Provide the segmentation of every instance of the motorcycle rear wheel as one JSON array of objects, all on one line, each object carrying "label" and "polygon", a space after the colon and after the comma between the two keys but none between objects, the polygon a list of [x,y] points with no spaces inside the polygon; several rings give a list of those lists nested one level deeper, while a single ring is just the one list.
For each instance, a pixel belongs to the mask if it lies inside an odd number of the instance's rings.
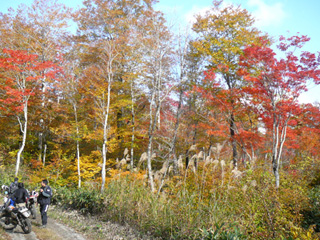
[{"label": "motorcycle rear wheel", "polygon": [[33,204],[30,210],[31,214],[33,219],[36,219],[36,208]]}]

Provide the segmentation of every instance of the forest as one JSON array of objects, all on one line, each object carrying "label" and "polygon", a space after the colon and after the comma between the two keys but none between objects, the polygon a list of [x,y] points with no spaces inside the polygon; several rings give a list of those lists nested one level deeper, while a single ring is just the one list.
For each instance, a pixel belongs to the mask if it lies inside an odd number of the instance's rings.
[{"label": "forest", "polygon": [[154,8],[157,0],[84,0],[82,8],[72,9],[54,0],[35,0],[31,6],[22,5],[0,15],[0,184],[9,184],[18,175],[29,187],[38,186],[42,179],[47,179],[54,190],[54,202],[85,213],[103,214],[114,221],[132,225],[141,231],[163,239],[320,239],[320,103],[301,104],[298,99],[310,83],[320,84],[320,54],[303,50],[310,37],[299,34],[292,36],[270,36],[256,28],[253,16],[240,6],[228,5],[216,0],[205,14],[199,14],[189,31],[167,21],[166,16]]}]

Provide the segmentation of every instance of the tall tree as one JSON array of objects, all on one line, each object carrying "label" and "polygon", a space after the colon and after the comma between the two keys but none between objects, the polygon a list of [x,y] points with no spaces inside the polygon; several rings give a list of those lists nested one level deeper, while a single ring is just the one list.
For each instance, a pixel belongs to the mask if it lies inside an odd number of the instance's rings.
[{"label": "tall tree", "polygon": [[239,100],[237,90],[241,88],[244,83],[237,73],[239,68],[238,61],[243,52],[244,47],[252,43],[257,42],[260,38],[260,32],[253,27],[254,20],[247,10],[232,5],[222,8],[222,1],[214,1],[214,5],[210,11],[207,11],[205,15],[198,15],[192,29],[199,35],[198,39],[192,44],[197,50],[197,54],[203,57],[206,61],[206,68],[211,69],[216,73],[217,79],[221,80],[219,85],[223,89],[225,97],[224,102],[220,105],[225,106],[226,113],[226,120],[229,126],[229,133],[232,150],[232,158],[234,167],[237,167],[238,161],[238,154],[236,138],[237,131],[236,124],[237,105],[239,104]]},{"label": "tall tree", "polygon": [[309,39],[305,36],[295,36],[287,39],[283,37],[280,38],[279,50],[283,52],[286,57],[277,59],[274,51],[270,47],[253,45],[245,49],[240,65],[244,67],[240,72],[250,84],[246,89],[247,94],[251,95],[252,103],[265,125],[265,128],[271,132],[272,140],[272,167],[276,182],[276,187],[280,187],[280,178],[279,169],[283,147],[286,140],[288,126],[294,125],[297,121],[289,121],[301,111],[298,98],[301,93],[307,90],[306,85],[308,81],[314,81],[319,84],[320,76],[320,57],[308,52],[302,52],[299,57],[295,55],[294,50],[302,48]]},{"label": "tall tree", "polygon": [[[32,5],[25,10],[26,18],[28,25],[33,28],[26,32],[20,29],[28,40],[28,47],[31,51],[33,53],[38,55],[40,60],[45,61],[59,62],[57,56],[62,54],[66,51],[65,48],[70,44],[66,44],[66,35],[69,34],[68,29],[69,25],[68,22],[71,18],[71,10],[56,0],[35,0]],[[38,146],[39,152],[38,159],[45,164],[45,159],[47,147],[46,137],[49,133],[49,124],[47,111],[50,101],[44,93],[42,96],[42,101],[40,111],[41,112],[40,119],[38,119],[40,128],[38,134]],[[50,89],[50,82],[43,76],[42,83],[42,92],[45,93],[48,87]]]},{"label": "tall tree", "polygon": [[81,119],[83,119],[84,115],[81,108],[81,101],[83,101],[82,90],[82,84],[83,74],[78,62],[76,59],[78,56],[76,47],[75,49],[65,56],[66,60],[63,65],[65,75],[63,80],[59,83],[61,95],[59,96],[67,101],[67,105],[72,106],[68,110],[73,113],[73,120],[74,121],[70,120],[72,124],[71,129],[71,135],[76,145],[76,160],[78,180],[78,188],[81,188],[81,178],[80,143],[83,136],[81,129],[85,127],[84,123],[81,124]]},{"label": "tall tree", "polygon": [[6,83],[4,87],[5,94],[1,100],[2,104],[8,107],[9,111],[8,114],[14,114],[18,121],[22,135],[22,140],[17,156],[15,175],[19,174],[18,173],[21,159],[21,155],[24,149],[26,142],[28,122],[28,107],[30,102],[30,98],[36,94],[39,90],[39,85],[43,76],[42,72],[48,69],[51,71],[47,71],[46,77],[52,79],[54,66],[52,63],[39,61],[37,55],[28,54],[27,52],[16,50],[9,50],[3,49],[3,58],[0,59],[0,67],[2,71],[1,73],[2,77],[6,79]]},{"label": "tall tree", "polygon": [[[130,81],[126,81],[128,72],[124,70],[133,69],[127,67],[131,59],[134,46],[130,40],[135,35],[134,33],[138,27],[137,23],[144,24],[139,19],[144,15],[146,11],[152,11],[153,0],[137,0],[131,1],[125,0],[111,1],[89,0],[84,2],[85,7],[77,13],[76,18],[79,24],[79,38],[82,42],[84,47],[89,50],[87,55],[83,60],[84,65],[87,65],[88,71],[88,78],[91,78],[90,87],[97,111],[99,118],[99,123],[102,127],[103,131],[102,152],[102,179],[101,192],[104,188],[106,173],[106,165],[108,150],[108,144],[110,144],[110,131],[115,132],[116,126],[111,126],[110,118],[111,110],[113,115],[117,109],[116,117],[122,109],[117,108],[117,101],[122,94],[123,89],[116,88],[118,84],[124,86],[130,89]],[[115,138],[111,141],[118,141]],[[119,118],[116,122],[119,123]],[[118,103],[123,104],[119,101]]]},{"label": "tall tree", "polygon": [[[61,60],[56,57],[65,51],[63,46],[68,46],[65,42],[65,37],[68,32],[68,21],[71,17],[70,10],[56,0],[35,0],[30,7],[23,4],[19,5],[16,11],[12,9],[6,14],[2,14],[0,22],[6,22],[0,25],[1,43],[3,48],[15,49],[28,51],[30,53],[38,55],[40,61],[51,61],[57,63]],[[49,115],[48,111],[51,101],[46,93],[50,87],[50,81],[47,81],[45,77],[46,73],[43,73],[42,84],[41,104],[37,110],[37,122],[35,123],[37,131],[34,133],[38,135],[38,157],[39,161],[45,161],[46,152],[47,146],[46,141],[46,137],[49,133]]]},{"label": "tall tree", "polygon": [[147,90],[149,105],[148,122],[148,135],[147,158],[147,165],[150,187],[152,192],[155,190],[152,165],[153,147],[156,130],[161,128],[161,107],[164,101],[168,96],[174,85],[171,77],[171,68],[173,61],[172,57],[173,51],[172,37],[166,25],[166,22],[163,15],[158,12],[149,12],[150,15],[146,18],[146,29],[143,41],[145,53],[144,63],[145,65],[145,86]]},{"label": "tall tree", "polygon": [[187,34],[184,35],[180,34],[177,37],[177,48],[174,52],[174,59],[176,66],[176,70],[174,75],[173,73],[173,79],[172,84],[174,83],[176,87],[171,94],[174,98],[178,98],[178,100],[171,99],[167,101],[167,105],[169,105],[169,109],[166,114],[166,118],[168,119],[165,133],[167,133],[165,137],[169,139],[166,143],[168,147],[168,153],[163,166],[166,166],[157,192],[159,194],[163,186],[164,182],[169,170],[171,163],[173,163],[174,174],[178,174],[178,165],[177,148],[178,136],[182,113],[183,109],[184,99],[185,90],[186,90],[185,84],[187,81],[187,58],[189,51],[189,44],[190,36]]}]

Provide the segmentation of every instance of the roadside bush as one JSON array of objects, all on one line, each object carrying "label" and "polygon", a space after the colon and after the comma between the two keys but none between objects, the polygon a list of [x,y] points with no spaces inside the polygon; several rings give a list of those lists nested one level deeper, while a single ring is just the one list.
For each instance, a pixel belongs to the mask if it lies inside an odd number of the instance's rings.
[{"label": "roadside bush", "polygon": [[52,202],[54,204],[62,206],[73,209],[76,209],[83,213],[97,214],[103,212],[105,208],[103,196],[99,192],[95,190],[83,189],[85,188],[77,189],[72,189],[64,187],[60,187],[53,190],[53,197]]},{"label": "roadside bush", "polygon": [[303,225],[305,228],[309,228],[310,226],[314,226],[316,232],[320,232],[320,186],[315,186],[317,187],[313,187],[309,190],[310,208],[303,211],[303,216],[304,218]]},{"label": "roadside bush", "polygon": [[8,187],[13,180],[13,175],[11,175],[8,171],[7,172],[5,167],[4,165],[0,165],[0,184],[3,185],[8,185]]}]

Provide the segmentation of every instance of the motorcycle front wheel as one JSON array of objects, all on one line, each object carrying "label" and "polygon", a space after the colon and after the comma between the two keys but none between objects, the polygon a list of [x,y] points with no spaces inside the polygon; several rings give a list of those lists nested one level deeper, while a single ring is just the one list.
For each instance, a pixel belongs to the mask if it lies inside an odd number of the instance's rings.
[{"label": "motorcycle front wheel", "polygon": [[5,217],[7,216],[2,216],[0,219],[2,227],[6,230],[10,230],[14,229],[17,225],[18,224],[14,224],[10,221],[13,219],[9,218]]},{"label": "motorcycle front wheel", "polygon": [[21,223],[21,227],[24,232],[25,233],[27,234],[31,232],[32,231],[31,222],[29,218],[21,217],[20,221]]}]

